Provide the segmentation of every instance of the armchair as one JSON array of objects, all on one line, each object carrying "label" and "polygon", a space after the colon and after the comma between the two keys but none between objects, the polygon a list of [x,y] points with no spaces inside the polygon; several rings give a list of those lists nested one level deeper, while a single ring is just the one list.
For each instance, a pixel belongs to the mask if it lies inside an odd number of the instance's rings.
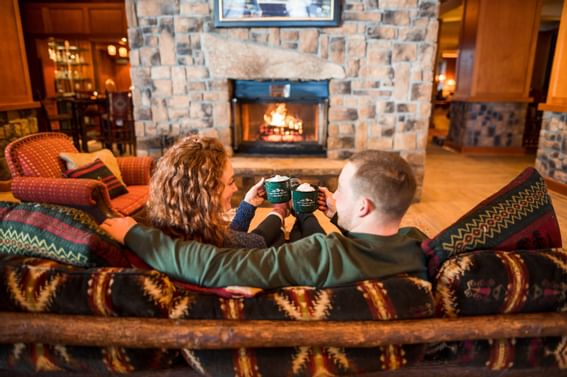
[{"label": "armchair", "polygon": [[12,190],[15,197],[20,200],[65,205],[83,209],[94,215],[136,215],[144,206],[147,199],[150,176],[154,163],[152,157],[116,157],[124,182],[130,192],[111,199],[105,184],[93,179],[86,179],[64,178],[63,173],[66,169],[64,162],[59,157],[59,153],[64,152],[78,153],[70,138],[63,133],[45,132],[31,135],[15,140],[6,147],[5,155],[12,178]]}]

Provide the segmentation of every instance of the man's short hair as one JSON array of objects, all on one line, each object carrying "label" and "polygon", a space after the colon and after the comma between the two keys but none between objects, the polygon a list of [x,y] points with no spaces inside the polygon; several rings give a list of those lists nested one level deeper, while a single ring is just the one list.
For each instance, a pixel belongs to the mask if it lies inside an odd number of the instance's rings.
[{"label": "man's short hair", "polygon": [[411,166],[396,152],[390,152],[375,150],[367,150],[352,155],[349,161],[354,164],[357,168],[356,172],[353,177],[352,187],[355,193],[366,196],[371,200],[378,210],[391,219],[401,219],[412,202],[416,191],[416,182]]}]

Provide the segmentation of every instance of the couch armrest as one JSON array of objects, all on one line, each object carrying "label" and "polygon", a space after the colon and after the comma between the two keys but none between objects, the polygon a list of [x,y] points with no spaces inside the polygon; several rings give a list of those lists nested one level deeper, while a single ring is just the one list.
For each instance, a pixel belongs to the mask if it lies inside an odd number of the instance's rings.
[{"label": "couch armrest", "polygon": [[97,207],[103,214],[111,216],[116,214],[112,207],[109,195],[105,185],[97,180],[91,179],[59,178],[33,177],[14,177],[12,181],[12,193],[18,199],[24,201],[49,203],[77,207]]},{"label": "couch armrest", "polygon": [[128,157],[117,157],[118,163],[124,182],[127,186],[132,185],[149,185],[151,174],[153,169],[155,160],[151,157],[138,157],[130,156]]}]

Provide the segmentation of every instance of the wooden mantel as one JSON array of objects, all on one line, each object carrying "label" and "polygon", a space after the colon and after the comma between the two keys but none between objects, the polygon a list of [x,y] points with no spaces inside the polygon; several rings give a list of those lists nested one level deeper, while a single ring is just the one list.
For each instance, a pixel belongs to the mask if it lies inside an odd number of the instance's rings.
[{"label": "wooden mantel", "polygon": [[567,112],[567,1],[564,1],[554,58],[550,80],[549,91],[548,89],[547,103],[539,105],[539,109],[544,111],[561,112]]},{"label": "wooden mantel", "polygon": [[18,0],[4,0],[0,2],[0,30],[2,33],[2,48],[0,48],[0,63],[2,67],[0,71],[0,111],[4,111],[21,109],[39,107],[38,103],[33,101],[27,61],[19,10],[18,4]]}]

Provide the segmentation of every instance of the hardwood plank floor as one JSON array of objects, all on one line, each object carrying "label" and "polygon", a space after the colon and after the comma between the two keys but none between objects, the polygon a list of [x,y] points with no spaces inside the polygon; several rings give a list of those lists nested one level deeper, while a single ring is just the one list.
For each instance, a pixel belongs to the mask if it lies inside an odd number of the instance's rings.
[{"label": "hardwood plank floor", "polygon": [[[423,190],[421,201],[411,206],[404,220],[404,224],[417,226],[431,237],[451,224],[480,202],[506,185],[527,167],[534,165],[535,155],[513,156],[466,156],[434,146],[429,149],[427,154]],[[562,232],[563,247],[567,248],[567,197],[549,190]]]},{"label": "hardwood plank floor", "polygon": [[[503,187],[518,175],[525,168],[534,165],[535,155],[517,156],[465,156],[433,145],[428,151],[426,159],[424,183],[421,201],[412,205],[403,221],[404,226],[415,226],[419,228],[431,237],[450,225],[480,202]],[[558,218],[562,234],[563,247],[567,249],[567,196],[550,191],[551,198]],[[316,211],[317,216],[324,228],[328,231],[336,230],[320,212]],[[254,226],[269,212],[269,208],[260,208],[252,224]],[[293,224],[293,217],[286,219],[286,228],[290,229]]]}]

